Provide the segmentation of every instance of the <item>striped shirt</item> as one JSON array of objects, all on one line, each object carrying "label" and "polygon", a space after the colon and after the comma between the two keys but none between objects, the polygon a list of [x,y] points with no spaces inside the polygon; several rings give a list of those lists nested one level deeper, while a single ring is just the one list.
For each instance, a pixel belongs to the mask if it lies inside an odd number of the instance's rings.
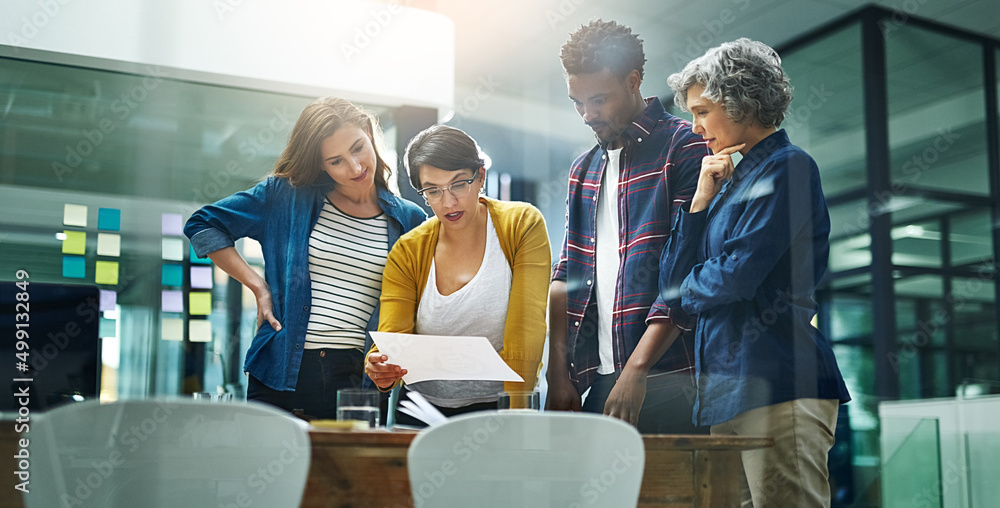
[{"label": "striped shirt", "polygon": [[385,214],[369,218],[359,218],[347,215],[326,200],[310,236],[308,254],[311,285],[311,308],[305,339],[305,349],[336,348],[364,348],[366,325],[378,302],[381,290],[383,271],[387,256],[388,224]]},{"label": "striped shirt", "polygon": [[[622,147],[618,185],[619,249],[620,262],[616,282],[613,314],[612,343],[615,371],[619,374],[651,321],[674,322],[670,310],[659,295],[659,271],[661,254],[680,204],[691,199],[697,184],[702,158],[710,153],[703,140],[692,133],[690,123],[667,113],[656,97],[647,99],[647,108],[621,133]],[[567,282],[567,346],[572,355],[568,360],[570,374],[581,394],[591,385],[600,363],[598,347],[597,303],[593,289],[595,271],[596,216],[600,186],[607,156],[605,147],[597,145],[576,160],[570,170],[565,234],[560,258],[553,270],[553,279]],[[688,371],[693,373],[693,345],[689,335],[682,335],[651,370],[649,374]]]}]

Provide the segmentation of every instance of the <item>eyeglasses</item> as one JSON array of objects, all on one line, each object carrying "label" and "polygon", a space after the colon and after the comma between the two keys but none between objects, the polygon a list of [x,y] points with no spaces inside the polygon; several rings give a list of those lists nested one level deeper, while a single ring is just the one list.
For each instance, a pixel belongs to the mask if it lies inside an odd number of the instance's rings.
[{"label": "eyeglasses", "polygon": [[428,203],[435,203],[440,201],[444,196],[445,189],[455,198],[460,198],[468,195],[472,188],[472,184],[479,176],[468,179],[465,179],[456,181],[444,188],[436,187],[426,187],[417,191]]}]

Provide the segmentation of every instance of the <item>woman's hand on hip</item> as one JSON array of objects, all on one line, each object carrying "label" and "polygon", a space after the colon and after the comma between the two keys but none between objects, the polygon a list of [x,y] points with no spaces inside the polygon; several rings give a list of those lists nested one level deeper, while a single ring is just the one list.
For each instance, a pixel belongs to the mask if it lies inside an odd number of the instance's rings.
[{"label": "woman's hand on hip", "polygon": [[280,331],[282,327],[274,315],[271,294],[268,286],[265,285],[255,294],[257,303],[257,329],[259,330],[265,320],[268,322],[275,331]]},{"label": "woman's hand on hip", "polygon": [[375,352],[368,355],[365,367],[365,371],[369,378],[380,388],[385,389],[390,387],[397,383],[408,371],[397,365],[388,363],[388,357],[383,353]]}]

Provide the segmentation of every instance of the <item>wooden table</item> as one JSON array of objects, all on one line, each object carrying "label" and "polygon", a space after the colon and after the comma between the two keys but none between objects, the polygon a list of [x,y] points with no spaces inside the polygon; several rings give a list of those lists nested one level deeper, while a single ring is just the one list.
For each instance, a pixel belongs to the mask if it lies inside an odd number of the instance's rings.
[{"label": "wooden table", "polygon": [[[302,507],[328,507],[334,502],[339,506],[405,508],[413,506],[407,471],[407,450],[415,432],[347,432],[315,430],[310,433],[312,444],[312,462]],[[718,507],[731,508],[740,504],[740,451],[773,445],[770,438],[747,438],[720,436],[644,435],[646,461],[639,502],[639,507]]]},{"label": "wooden table", "polygon": [[[301,507],[349,507],[405,508],[413,506],[407,472],[407,448],[416,434],[412,432],[348,432],[317,429],[310,432],[312,447],[311,467]],[[765,438],[663,435],[644,435],[646,461],[639,502],[639,507],[721,507],[728,508],[739,505],[740,450],[772,446],[772,440]],[[18,437],[9,421],[0,423],[0,457],[12,472]],[[0,508],[23,508],[20,492],[14,489],[14,474],[7,474],[7,480],[0,481]]]}]

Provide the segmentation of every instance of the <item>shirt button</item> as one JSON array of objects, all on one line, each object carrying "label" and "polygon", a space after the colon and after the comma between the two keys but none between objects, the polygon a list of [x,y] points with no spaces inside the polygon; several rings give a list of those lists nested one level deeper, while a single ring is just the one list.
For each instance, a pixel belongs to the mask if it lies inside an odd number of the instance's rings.
[{"label": "shirt button", "polygon": [[592,280],[587,280],[587,282],[586,282],[588,286],[591,285],[592,285]]},{"label": "shirt button", "polygon": [[320,353],[320,357],[325,357],[326,355],[326,351],[321,351]]},{"label": "shirt button", "polygon": [[736,255],[732,255],[732,259],[735,260],[737,259],[737,256]]},{"label": "shirt button", "polygon": [[574,324],[574,326],[579,326],[580,324],[580,322],[579,321],[575,321]]},{"label": "shirt button", "polygon": [[606,159],[606,155],[602,155],[602,160]]},{"label": "shirt button", "polygon": [[309,310],[309,306],[304,306],[303,309],[304,311],[308,312]]},{"label": "shirt button", "polygon": [[637,140],[637,142],[641,143],[643,139],[641,138],[643,137],[638,137]]},{"label": "shirt button", "polygon": [[596,242],[596,238],[591,238],[591,243],[595,243]]}]

